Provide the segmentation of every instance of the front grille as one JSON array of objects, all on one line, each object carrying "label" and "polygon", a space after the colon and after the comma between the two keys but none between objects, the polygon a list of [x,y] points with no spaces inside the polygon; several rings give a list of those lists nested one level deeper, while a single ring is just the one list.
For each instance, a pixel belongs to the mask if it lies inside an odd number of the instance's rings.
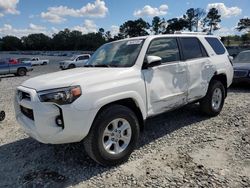
[{"label": "front grille", "polygon": [[30,101],[31,99],[30,94],[22,91],[18,91],[18,94],[19,100],[26,99]]},{"label": "front grille", "polygon": [[27,117],[32,120],[34,120],[33,110],[26,108],[22,106],[20,106],[21,112]]},{"label": "front grille", "polygon": [[246,70],[234,70],[234,77],[237,78],[243,77],[247,77],[248,73],[248,71]]}]

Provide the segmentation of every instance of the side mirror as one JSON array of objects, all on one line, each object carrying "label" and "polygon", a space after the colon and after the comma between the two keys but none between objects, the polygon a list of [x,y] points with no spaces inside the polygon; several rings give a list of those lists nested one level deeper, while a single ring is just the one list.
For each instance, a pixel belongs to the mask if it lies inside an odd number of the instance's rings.
[{"label": "side mirror", "polygon": [[229,56],[229,58],[232,62],[234,59],[234,57],[233,56]]},{"label": "side mirror", "polygon": [[160,65],[162,61],[162,58],[158,56],[147,56],[146,61],[147,61],[146,64],[147,62],[147,67],[152,67]]}]

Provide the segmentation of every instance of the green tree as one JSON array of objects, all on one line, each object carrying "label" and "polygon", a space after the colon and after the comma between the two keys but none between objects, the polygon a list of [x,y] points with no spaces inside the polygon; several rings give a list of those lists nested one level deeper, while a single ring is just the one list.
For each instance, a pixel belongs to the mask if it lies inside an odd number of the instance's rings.
[{"label": "green tree", "polygon": [[202,20],[206,14],[206,11],[204,9],[200,8],[196,8],[195,11],[194,26],[195,24],[195,31],[198,32],[199,28],[200,23],[201,25]]},{"label": "green tree", "polygon": [[164,19],[163,21],[160,17],[156,16],[154,17],[153,18],[151,26],[151,29],[153,33],[157,35],[158,34],[162,33],[162,25],[164,21]]},{"label": "green tree", "polygon": [[2,50],[5,51],[14,51],[21,50],[23,48],[22,43],[20,39],[14,36],[6,36],[2,38]]},{"label": "green tree", "polygon": [[165,25],[167,25],[166,30],[164,33],[166,34],[173,33],[176,31],[180,31],[188,27],[187,21],[183,18],[173,18],[169,20],[167,20],[167,24]]},{"label": "green tree", "polygon": [[191,9],[188,9],[185,15],[183,15],[184,20],[185,18],[187,28],[189,31],[193,31],[193,29],[196,23],[196,13],[194,8],[189,8]]},{"label": "green tree", "polygon": [[67,41],[68,41],[68,46],[70,49],[71,50],[78,50],[80,45],[80,43],[79,39],[81,38],[82,34],[82,32],[74,30],[75,31],[72,31],[70,32],[68,37],[69,37]]},{"label": "green tree", "polygon": [[72,48],[68,46],[68,43],[70,39],[70,30],[68,29],[63,30],[65,31],[60,31],[56,34],[54,34],[52,39],[53,47],[56,50],[69,50]]},{"label": "green tree", "polygon": [[113,39],[110,31],[106,31],[105,33],[105,37],[108,42],[113,41]]},{"label": "green tree", "polygon": [[203,30],[205,31],[209,31],[209,33],[213,33],[212,32],[219,29],[219,24],[221,21],[221,16],[216,8],[211,8],[208,13],[206,17],[205,17],[203,21],[204,23],[204,27],[208,26],[209,27]]},{"label": "green tree", "polygon": [[248,18],[243,18],[239,20],[238,25],[236,29],[239,31],[245,30],[250,31],[250,19]]},{"label": "green tree", "polygon": [[22,37],[22,41],[23,45],[26,50],[50,50],[51,48],[51,38],[42,33],[38,33],[40,34],[31,34],[26,37]]},{"label": "green tree", "polygon": [[249,45],[250,43],[250,33],[246,33],[248,34],[244,34],[241,36],[242,44],[245,45]]},{"label": "green tree", "polygon": [[147,30],[151,27],[150,26],[149,23],[148,23],[141,18],[133,21],[131,20],[125,22],[125,23],[120,26],[120,32],[121,36],[125,38],[127,37],[131,37],[144,36],[149,34]]},{"label": "green tree", "polygon": [[103,44],[107,42],[106,41],[104,37],[103,38],[102,34],[98,33],[87,33],[89,34],[82,35],[80,39],[80,43],[79,50],[95,50]]}]

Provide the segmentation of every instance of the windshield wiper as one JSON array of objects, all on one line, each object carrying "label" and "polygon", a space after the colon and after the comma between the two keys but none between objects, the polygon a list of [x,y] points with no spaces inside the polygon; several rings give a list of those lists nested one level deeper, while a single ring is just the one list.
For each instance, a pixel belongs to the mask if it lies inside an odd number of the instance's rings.
[{"label": "windshield wiper", "polygon": [[106,64],[97,64],[95,65],[90,64],[82,66],[85,67],[119,67],[117,65],[111,64],[112,65]]},{"label": "windshield wiper", "polygon": [[95,65],[92,66],[96,67],[110,67],[110,65],[106,64],[99,64]]}]

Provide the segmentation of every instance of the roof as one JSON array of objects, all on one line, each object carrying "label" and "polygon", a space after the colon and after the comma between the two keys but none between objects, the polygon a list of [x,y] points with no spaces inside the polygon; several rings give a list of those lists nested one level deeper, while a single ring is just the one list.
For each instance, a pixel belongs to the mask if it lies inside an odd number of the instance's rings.
[{"label": "roof", "polygon": [[[200,37],[205,38],[203,37],[219,38],[219,36],[213,35],[209,35],[202,33],[203,34],[199,33],[191,32],[186,32],[184,33],[168,34],[151,35],[136,37],[127,38],[119,40],[117,41],[122,41],[133,40],[141,40],[149,38],[154,39],[154,38],[169,37]],[[114,41],[114,42],[118,42],[116,41]]]}]

